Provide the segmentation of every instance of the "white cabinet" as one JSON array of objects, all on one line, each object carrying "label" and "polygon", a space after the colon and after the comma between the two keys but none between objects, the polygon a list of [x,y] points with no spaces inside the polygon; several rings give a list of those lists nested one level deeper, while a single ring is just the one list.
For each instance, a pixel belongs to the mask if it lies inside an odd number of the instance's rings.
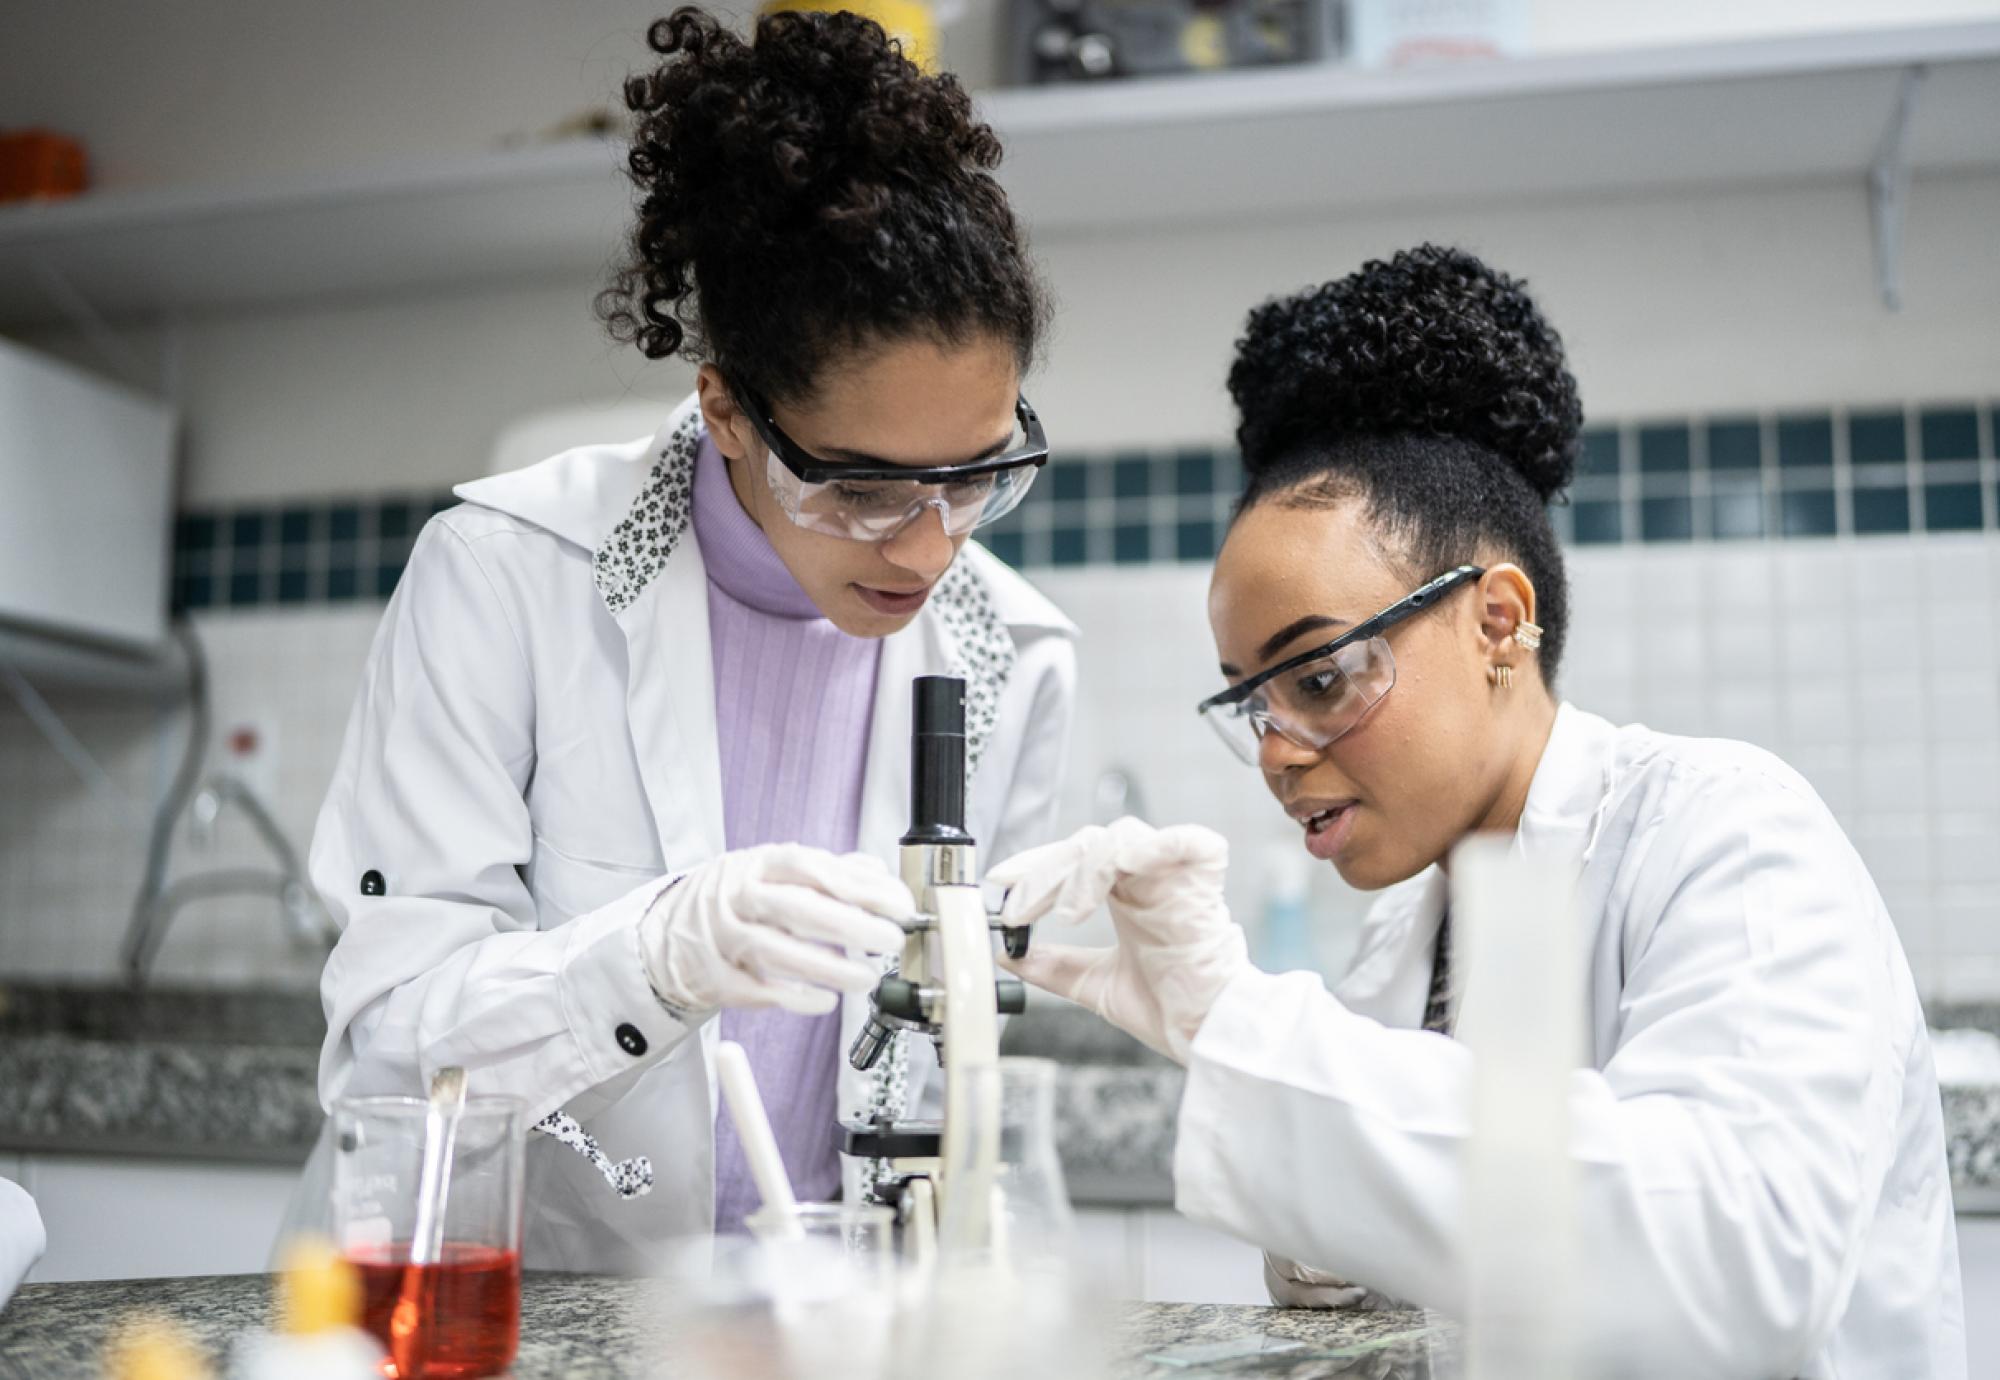
[{"label": "white cabinet", "polygon": [[47,1155],[26,1156],[20,1181],[36,1199],[48,1234],[48,1250],[28,1281],[38,1282],[261,1272],[266,1269],[299,1172],[297,1168]]},{"label": "white cabinet", "polygon": [[1213,1303],[1265,1305],[1271,1301],[1262,1281],[1262,1254],[1258,1249],[1234,1237],[1193,1222],[1170,1209],[1148,1207],[1142,1214],[1145,1300],[1156,1302]]},{"label": "white cabinet", "polygon": [[0,553],[0,624],[141,651],[155,648],[165,636],[175,413],[166,405],[0,339]]},{"label": "white cabinet", "polygon": [[1957,1222],[1969,1359],[1967,1374],[1974,1377],[2000,1376],[2000,1215],[1961,1214]]},{"label": "white cabinet", "polygon": [[1076,1212],[1081,1263],[1089,1279],[1106,1295],[1119,1300],[1144,1298],[1143,1271],[1138,1229],[1139,1211],[1114,1208],[1079,1208]]},{"label": "white cabinet", "polygon": [[1082,1208],[1077,1213],[1084,1264],[1112,1297],[1152,1302],[1262,1304],[1271,1302],[1262,1282],[1261,1252],[1238,1239],[1194,1223],[1168,1208]]}]

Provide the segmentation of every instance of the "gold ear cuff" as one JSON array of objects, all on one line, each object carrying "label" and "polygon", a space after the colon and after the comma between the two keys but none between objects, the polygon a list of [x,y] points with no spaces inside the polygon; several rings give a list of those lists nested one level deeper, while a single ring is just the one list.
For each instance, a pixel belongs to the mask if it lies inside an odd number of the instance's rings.
[{"label": "gold ear cuff", "polygon": [[1524,620],[1517,623],[1513,638],[1519,647],[1531,652],[1537,650],[1541,644],[1543,629],[1534,623]]}]

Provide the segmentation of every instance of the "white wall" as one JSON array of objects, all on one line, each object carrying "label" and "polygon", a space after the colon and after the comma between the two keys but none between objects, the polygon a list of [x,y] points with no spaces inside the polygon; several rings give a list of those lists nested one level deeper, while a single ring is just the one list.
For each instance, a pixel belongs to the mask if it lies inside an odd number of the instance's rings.
[{"label": "white wall", "polygon": [[1876,294],[1862,187],[1822,183],[1725,193],[1457,209],[1120,237],[1049,240],[1040,246],[1061,302],[1055,349],[1035,395],[1053,436],[1085,450],[1228,435],[1230,423],[1223,383],[1233,341],[1251,304],[1349,271],[1363,260],[1430,238],[1462,244],[1528,281],[1565,338],[1591,415],[1611,417],[1980,392],[2000,377],[2000,256],[1993,252],[1993,226],[2000,215],[2000,177],[1988,175],[1919,183],[1910,229],[1905,310],[1888,313]]},{"label": "white wall", "polygon": [[[1735,737],[1773,750],[1801,771],[1828,803],[1870,867],[1894,917],[1922,991],[1943,1000],[2000,999],[2000,850],[2000,544],[2000,538],[1973,534],[1909,539],[1582,548],[1569,553],[1573,618],[1560,689],[1571,702],[1612,719],[1685,735]],[[1256,936],[1271,849],[1298,850],[1298,832],[1269,799],[1256,772],[1240,765],[1197,719],[1191,707],[1219,685],[1205,611],[1206,569],[1175,566],[1049,571],[1036,579],[1079,623],[1083,696],[1064,812],[1070,825],[1091,822],[1091,788],[1103,772],[1117,768],[1136,778],[1148,816],[1157,822],[1199,821],[1231,838],[1230,906]],[[1330,868],[1312,869],[1322,964],[1339,972],[1368,899],[1344,888]]]},{"label": "white wall", "polygon": [[[1528,277],[1568,340],[1591,414],[1599,418],[1992,396],[2000,385],[2000,258],[1990,247],[2000,217],[2000,175],[1920,182],[1909,244],[1907,308],[1891,315],[1875,300],[1860,189],[1820,184],[1684,197],[1532,205],[1049,242],[1040,247],[1062,307],[1048,363],[1030,387],[1060,446],[1080,452],[1226,438],[1230,423],[1222,379],[1243,312],[1264,295],[1332,274],[1429,234],[1460,240]],[[597,333],[585,281],[202,319],[176,327],[179,388],[189,421],[182,503],[197,507],[349,492],[435,489],[482,470],[497,433],[524,413],[596,399],[655,398],[663,411],[687,382],[684,367],[647,365]],[[80,974],[107,970],[138,870],[132,811],[93,798],[21,719],[0,711],[0,769],[29,784],[30,794],[0,793],[0,970]],[[285,768],[296,782],[279,804],[296,837],[307,835],[374,613],[355,607],[205,618],[219,664],[218,695],[279,707]],[[1159,580],[1162,596],[1143,605],[1178,658],[1130,721],[1179,734],[1209,665],[1196,572],[1092,572],[1063,591],[1092,629],[1085,673],[1107,695],[1135,674],[1117,654],[1136,605],[1101,602],[1133,578]],[[283,948],[268,917],[239,905],[202,910],[166,951],[166,971],[307,982],[310,968]],[[1914,953],[1942,980],[1986,985],[2000,944],[1967,882],[1954,892],[1898,901]],[[146,715],[91,709],[83,726],[141,803],[160,787],[171,750]],[[1264,818],[1254,784],[1208,767],[1190,779],[1189,807],[1229,801],[1233,819]],[[1704,707],[1662,718],[1647,701],[1624,709],[1685,731],[1729,730]],[[1884,810],[1865,827],[1883,841],[1916,827],[1928,805]],[[1328,890],[1330,962],[1335,963],[1353,902]],[[1642,552],[1589,554],[1590,562],[1668,560]],[[1929,873],[1892,880],[1908,893],[1930,887]],[[133,337],[142,351],[161,346],[157,330]],[[1892,872],[1908,855],[1891,848],[1881,856]],[[44,339],[87,360],[80,342]],[[1783,741],[1788,752],[1829,745]]]},{"label": "white wall", "polygon": [[[118,953],[142,878],[152,803],[163,795],[185,747],[185,715],[101,700],[57,698],[62,720],[107,777],[99,787],[88,785],[4,694],[0,696],[0,974],[40,979],[101,980],[118,975]],[[258,785],[284,830],[303,853],[334,765],[362,663],[381,615],[381,604],[365,603],[206,616],[196,622],[211,676],[213,716],[218,739],[234,724],[254,724],[266,736],[268,781]],[[292,943],[274,899],[243,897],[189,904],[171,924],[153,972],[162,980],[197,984],[314,986],[324,954]],[[184,827],[175,840],[168,879],[217,868],[271,869],[273,862],[242,813],[223,814],[206,848]],[[225,762],[219,744],[210,752],[209,771]]]},{"label": "white wall", "polygon": [[[1428,237],[1463,243],[1527,278],[1568,341],[1590,413],[1597,419],[1988,396],[2000,391],[2000,174],[1920,179],[1909,216],[1904,310],[1890,314],[1876,298],[1864,188],[1828,182],[1655,196],[1403,211],[1142,234],[1050,236],[1037,245],[1061,305],[1047,364],[1030,387],[1059,447],[1077,452],[1224,440],[1232,425],[1222,383],[1234,337],[1250,305]],[[41,119],[86,135],[110,184],[260,175],[479,148],[601,98],[638,53],[638,29],[661,6],[550,4],[537,0],[365,0],[339,9],[212,0],[135,21],[131,9],[13,0],[7,28],[34,41],[0,44],[0,125]],[[432,491],[483,469],[495,436],[525,413],[599,400],[652,398],[663,411],[688,383],[685,367],[650,365],[604,339],[589,311],[594,281],[576,279],[123,326],[155,386],[168,379],[188,418],[181,502],[193,508],[385,489]],[[0,970],[79,974],[107,970],[137,873],[135,819],[164,781],[176,740],[143,712],[75,707],[79,729],[120,781],[123,803],[90,794],[17,714],[0,705],[0,779],[26,788],[0,791]],[[221,696],[281,722],[281,811],[296,837],[307,834],[376,611],[356,607],[206,617]],[[1209,673],[1197,572],[1090,572],[1062,591],[1093,631],[1084,655],[1092,694],[1168,742]],[[1848,24],[1858,3],[1668,7],[1541,0],[1548,39],[1686,38],[1692,26]],[[228,979],[311,976],[277,941],[267,917],[225,907],[193,917],[164,962]],[[1232,819],[1262,818],[1254,782],[1206,768],[1188,776],[1183,810],[1157,785],[1155,814],[1227,806]],[[1677,728],[1727,727],[1746,702],[1719,692],[1666,707],[1627,698],[1625,710]],[[1116,655],[1133,627],[1155,627],[1174,660],[1153,683]],[[1926,918],[1914,933],[1941,975],[1985,972],[1956,962],[1956,922]],[[1590,553],[1607,569],[1712,557],[1698,546],[1675,558],[1644,551]],[[77,338],[45,334],[34,342],[105,369],[108,364]],[[1134,580],[1157,582],[1143,622],[1113,595]],[[1887,839],[1932,806],[1885,809],[1869,829]],[[1975,897],[1952,881],[1921,908],[1929,918]],[[2000,8],[1930,0],[1924,14]],[[1572,688],[1587,688],[1590,667],[1577,655]],[[1910,5],[1879,5],[1880,15],[1919,17]],[[1353,907],[1329,894],[1330,915]]]},{"label": "white wall", "polygon": [[[1668,732],[1737,737],[1772,749],[1802,771],[1841,819],[1882,888],[1924,994],[1947,1000],[2000,999],[2000,931],[1992,900],[2000,888],[2000,542],[1970,534],[1909,539],[1588,548],[1571,552],[1573,624],[1562,689],[1570,700],[1620,722],[1641,720]],[[1149,819],[1207,823],[1232,839],[1231,905],[1257,939],[1272,850],[1296,851],[1297,831],[1270,802],[1257,775],[1228,755],[1191,711],[1215,683],[1202,566],[1165,565],[1041,571],[1034,578],[1079,622],[1082,695],[1061,821],[1065,829],[1092,821],[1095,783],[1114,768],[1135,777]],[[21,716],[0,703],[0,776],[21,788],[0,793],[0,974],[76,979],[111,975],[140,866],[143,804],[163,781],[180,734],[143,712],[107,707],[69,709],[68,720],[119,785],[117,799],[91,792]],[[308,838],[380,606],[365,604],[292,611],[215,612],[197,620],[214,671],[217,724],[256,721],[275,731],[275,810],[294,839]],[[317,960],[289,946],[270,901],[244,900],[189,907],[161,953],[161,975],[195,982],[312,984]],[[1329,972],[1342,968],[1367,898],[1344,888],[1329,867],[1311,869],[1319,958]],[[174,870],[267,863],[241,819],[228,819],[209,854],[179,842]]]},{"label": "white wall", "polygon": [[[2000,379],[1999,173],[1919,180],[1907,225],[1905,309],[1888,313],[1876,294],[1866,193],[1859,181],[1238,223],[1141,233],[1051,235],[1037,244],[1062,309],[1036,399],[1060,445],[1083,450],[1225,438],[1231,427],[1221,379],[1247,307],[1428,237],[1464,244],[1528,279],[1564,333],[1595,416],[1984,394]],[[105,185],[274,176],[483,148],[606,97],[644,50],[639,34],[664,3],[521,0],[363,0],[337,7],[207,0],[166,9],[11,0],[7,33],[30,41],[0,44],[0,126],[41,121],[81,133],[96,152]],[[596,281],[584,276],[458,293],[196,318],[164,330],[130,322],[129,343],[157,366],[132,381],[173,391],[189,416],[183,502],[198,505],[380,487],[436,488],[481,469],[495,433],[524,411],[634,395],[668,403],[688,382],[684,367],[652,365],[605,340],[589,309]],[[1537,0],[1537,27],[1545,46],[1681,40],[1701,35],[2000,13],[2000,0],[1793,0],[1660,6],[1625,0]],[[947,57],[976,65],[975,36],[994,20],[994,0],[975,0]],[[102,369],[108,362],[59,332],[34,341]]]},{"label": "white wall", "polygon": [[[1566,338],[1591,416],[1626,417],[1753,408],[1985,396],[2000,382],[2000,254],[1993,253],[1993,226],[2000,223],[2000,174],[1920,180],[1909,225],[1904,310],[1889,313],[1875,294],[1865,197],[1860,186],[1823,183],[1709,194],[1448,210],[1117,236],[1051,238],[1037,245],[1060,307],[1046,363],[1030,386],[1057,445],[1072,451],[1225,439],[1232,428],[1223,382],[1234,339],[1250,306],[1430,237],[1463,244],[1527,279]],[[509,421],[537,409],[636,396],[670,406],[691,377],[683,365],[651,365],[605,338],[590,315],[590,279],[468,293],[206,317],[175,328],[177,391],[188,420],[182,502],[196,506],[380,488],[438,488],[482,470],[494,437]],[[104,369],[78,339],[47,333],[32,342]],[[130,337],[140,353],[163,358],[164,332],[141,328]]]}]

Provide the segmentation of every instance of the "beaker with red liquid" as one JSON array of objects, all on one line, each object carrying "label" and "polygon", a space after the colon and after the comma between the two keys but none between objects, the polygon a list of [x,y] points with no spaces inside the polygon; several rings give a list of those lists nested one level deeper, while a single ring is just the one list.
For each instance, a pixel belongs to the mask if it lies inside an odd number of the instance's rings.
[{"label": "beaker with red liquid", "polygon": [[332,1210],[335,1238],[343,1255],[357,1267],[364,1285],[363,1324],[390,1356],[383,1369],[386,1380],[466,1380],[502,1374],[513,1361],[518,1347],[521,1279],[520,1256],[524,1134],[521,1104],[510,1097],[469,1097],[450,1137],[448,1174],[444,1180],[442,1247],[437,1258],[414,1263],[413,1249],[429,1104],[420,1098],[370,1097],[343,1099],[335,1106]]}]

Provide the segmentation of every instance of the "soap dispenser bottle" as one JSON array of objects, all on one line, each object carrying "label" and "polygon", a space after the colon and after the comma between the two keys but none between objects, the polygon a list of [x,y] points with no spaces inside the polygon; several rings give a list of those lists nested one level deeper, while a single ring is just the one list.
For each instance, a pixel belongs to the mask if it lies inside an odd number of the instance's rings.
[{"label": "soap dispenser bottle", "polygon": [[1267,843],[1261,871],[1264,889],[1260,931],[1257,937],[1257,963],[1266,971],[1277,973],[1299,970],[1320,971],[1320,958],[1310,915],[1311,859],[1295,844]]}]

